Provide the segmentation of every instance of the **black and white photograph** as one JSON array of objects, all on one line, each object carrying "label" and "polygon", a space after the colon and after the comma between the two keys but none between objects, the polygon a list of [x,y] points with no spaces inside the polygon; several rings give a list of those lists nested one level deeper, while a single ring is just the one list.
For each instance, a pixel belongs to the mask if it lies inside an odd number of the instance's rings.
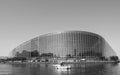
[{"label": "black and white photograph", "polygon": [[120,75],[120,0],[0,0],[0,75]]}]

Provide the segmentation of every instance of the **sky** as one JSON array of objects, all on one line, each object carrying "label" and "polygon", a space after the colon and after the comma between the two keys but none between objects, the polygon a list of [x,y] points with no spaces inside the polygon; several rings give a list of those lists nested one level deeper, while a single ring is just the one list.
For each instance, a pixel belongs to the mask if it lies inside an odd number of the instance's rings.
[{"label": "sky", "polygon": [[109,44],[115,51],[120,58],[120,0],[0,0],[0,56],[8,56],[13,49],[18,46],[24,42],[29,40],[40,35],[49,33],[56,32],[67,31],[72,30],[87,31],[96,33],[102,36]]}]

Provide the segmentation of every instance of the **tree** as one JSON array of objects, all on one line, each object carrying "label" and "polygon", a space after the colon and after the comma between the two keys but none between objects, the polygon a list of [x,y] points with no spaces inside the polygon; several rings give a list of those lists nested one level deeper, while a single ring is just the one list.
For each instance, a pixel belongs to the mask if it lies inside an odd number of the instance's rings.
[{"label": "tree", "polygon": [[53,57],[54,56],[53,53],[43,53],[42,52],[41,57]]},{"label": "tree", "polygon": [[110,56],[110,60],[117,61],[119,60],[118,56]]},{"label": "tree", "polygon": [[102,60],[106,60],[105,56],[100,56],[99,59]]},{"label": "tree", "polygon": [[38,57],[39,56],[39,52],[36,50],[35,50],[30,53],[31,55],[31,57]]},{"label": "tree", "polygon": [[73,56],[71,54],[67,54],[66,57],[67,58],[71,58]]}]

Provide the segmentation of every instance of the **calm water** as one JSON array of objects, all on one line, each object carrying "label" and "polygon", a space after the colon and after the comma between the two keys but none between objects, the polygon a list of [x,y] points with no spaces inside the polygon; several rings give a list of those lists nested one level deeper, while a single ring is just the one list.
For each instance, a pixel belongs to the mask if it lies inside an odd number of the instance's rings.
[{"label": "calm water", "polygon": [[75,67],[70,70],[60,70],[56,69],[53,65],[47,64],[0,64],[0,75],[120,75],[120,64],[115,64],[117,65],[111,64],[86,64],[88,65],[84,64],[78,65],[73,65],[77,67]]}]

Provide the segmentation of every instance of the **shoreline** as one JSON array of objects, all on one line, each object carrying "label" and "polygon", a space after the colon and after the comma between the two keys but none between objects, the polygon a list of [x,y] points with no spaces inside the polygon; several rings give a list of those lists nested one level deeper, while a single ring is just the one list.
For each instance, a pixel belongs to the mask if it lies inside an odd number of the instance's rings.
[{"label": "shoreline", "polygon": [[[62,62],[60,63],[67,64],[83,64],[96,63],[107,63],[105,64],[110,63],[120,63],[120,61],[82,61],[80,62]],[[6,63],[1,63],[4,64],[61,64],[58,62],[4,62]]]}]

